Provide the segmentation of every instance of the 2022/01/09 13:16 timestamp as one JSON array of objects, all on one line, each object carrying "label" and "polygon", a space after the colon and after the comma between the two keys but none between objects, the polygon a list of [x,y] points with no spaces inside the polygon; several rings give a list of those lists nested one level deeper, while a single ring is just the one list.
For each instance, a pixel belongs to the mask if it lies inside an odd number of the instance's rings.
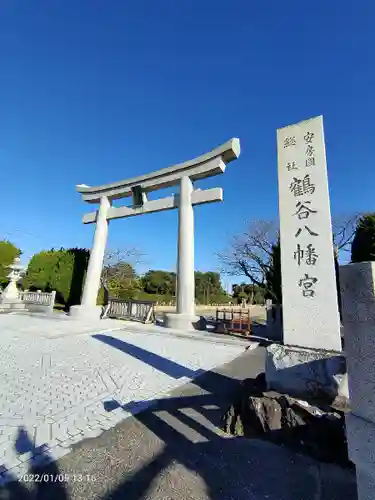
[{"label": "2022/01/09 13:16 timestamp", "polygon": [[40,474],[35,473],[33,474],[29,473],[22,476],[22,481],[29,483],[58,483],[81,482],[96,482],[96,477],[92,475],[88,474],[69,474],[65,473],[55,474],[40,473]]}]

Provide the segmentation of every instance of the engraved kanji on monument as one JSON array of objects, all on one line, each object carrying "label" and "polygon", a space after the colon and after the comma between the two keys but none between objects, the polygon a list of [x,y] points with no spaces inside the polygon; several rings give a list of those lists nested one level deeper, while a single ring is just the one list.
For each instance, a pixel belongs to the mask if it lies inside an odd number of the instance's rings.
[{"label": "engraved kanji on monument", "polygon": [[284,344],[322,349],[341,351],[340,327],[334,261],[331,217],[322,115],[315,118],[277,130],[279,197],[283,313]]}]

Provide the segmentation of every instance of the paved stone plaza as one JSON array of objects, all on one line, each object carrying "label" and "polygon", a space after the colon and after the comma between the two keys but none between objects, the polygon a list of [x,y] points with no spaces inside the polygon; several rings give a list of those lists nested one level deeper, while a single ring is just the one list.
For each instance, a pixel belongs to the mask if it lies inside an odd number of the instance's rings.
[{"label": "paved stone plaza", "polygon": [[[151,326],[131,325],[113,320],[89,323],[71,319],[61,315],[53,319],[41,316],[13,315],[0,315],[0,350],[1,356],[0,375],[0,473],[11,470],[14,475],[20,477],[27,471],[27,462],[34,449],[47,444],[52,456],[57,459],[69,452],[72,445],[84,439],[97,436],[133,413],[150,400],[168,392],[203,372],[233,359],[244,351],[244,342],[226,341],[213,342],[211,338],[200,337],[198,333],[176,335]],[[31,442],[33,449],[24,445]]]}]

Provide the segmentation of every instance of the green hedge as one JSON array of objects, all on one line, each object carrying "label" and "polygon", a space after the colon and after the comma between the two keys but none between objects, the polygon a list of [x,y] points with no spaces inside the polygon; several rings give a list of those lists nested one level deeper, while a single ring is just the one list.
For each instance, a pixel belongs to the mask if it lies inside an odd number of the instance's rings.
[{"label": "green hedge", "polygon": [[29,264],[25,278],[23,280],[23,289],[40,290],[48,292],[52,290],[56,290],[56,302],[69,307],[72,305],[79,304],[89,257],[89,251],[85,249],[74,248],[72,249],[66,249],[43,251],[33,256]]}]

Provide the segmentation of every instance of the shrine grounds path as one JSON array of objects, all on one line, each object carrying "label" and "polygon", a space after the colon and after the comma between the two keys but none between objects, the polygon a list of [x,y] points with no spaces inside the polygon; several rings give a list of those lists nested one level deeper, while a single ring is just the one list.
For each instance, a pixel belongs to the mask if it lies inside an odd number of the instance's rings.
[{"label": "shrine grounds path", "polygon": [[167,333],[166,329],[150,326],[136,325],[114,320],[105,320],[87,323],[57,314],[52,316],[17,314],[1,314],[0,322],[0,481],[6,481],[6,476],[22,477],[28,470],[28,463],[32,450],[43,450],[47,447],[51,456],[56,460],[68,453],[73,445],[84,439],[94,438],[131,415],[135,408],[144,407],[148,401],[160,397],[204,372],[239,356],[250,342],[240,339],[229,339],[225,341],[212,335]]},{"label": "shrine grounds path", "polygon": [[203,375],[155,402],[154,406],[121,423],[98,438],[77,445],[73,452],[62,459],[60,471],[72,476],[79,471],[86,480],[69,482],[66,489],[67,498],[74,500],[167,500],[342,500],[357,500],[355,475],[332,465],[319,463],[280,447],[254,439],[234,438],[222,433],[218,428],[222,412],[233,400],[239,381],[250,376],[254,377],[264,369],[264,349],[259,348],[244,353],[234,360]]},{"label": "shrine grounds path", "polygon": [[[218,428],[222,412],[232,401],[242,379],[255,376],[264,369],[264,349],[260,347],[244,351],[244,345],[236,345],[238,351],[230,358],[229,353],[235,346],[227,343],[225,347],[229,358],[217,367],[201,373],[193,380],[187,379],[184,385],[179,384],[167,393],[151,396],[152,404],[146,408],[136,404],[136,398],[129,404],[114,398],[106,404],[107,414],[133,414],[130,418],[122,420],[99,435],[71,445],[71,452],[53,462],[40,462],[35,467],[29,458],[27,470],[52,477],[62,477],[64,482],[54,481],[25,483],[14,481],[3,486],[4,498],[11,500],[51,499],[58,500],[118,500],[163,500],[167,499],[198,500],[325,500],[356,500],[355,475],[334,466],[320,463],[277,446],[252,439],[234,438],[224,434]],[[161,333],[152,333],[157,340],[152,346],[155,354],[168,360],[164,366],[159,364],[157,371],[175,370],[174,375],[179,374],[179,368],[168,363],[171,359],[171,348],[164,345],[166,341],[176,345],[184,335],[176,337],[172,334],[161,337]],[[189,341],[195,346],[195,356],[199,357],[198,351],[205,351],[207,357],[218,359],[217,349],[220,339],[199,339],[193,333]],[[144,335],[148,327],[142,327],[136,332],[113,331],[107,334],[113,338],[128,335],[120,341],[138,347],[139,335]],[[128,366],[131,357],[139,355],[138,351],[107,345],[124,356]],[[197,371],[198,361],[188,366],[187,334],[184,343],[185,368]],[[142,363],[155,366],[160,359],[153,356],[149,342],[149,355],[144,357]],[[23,434],[24,444],[32,440]],[[39,452],[48,458],[49,450]]]}]

